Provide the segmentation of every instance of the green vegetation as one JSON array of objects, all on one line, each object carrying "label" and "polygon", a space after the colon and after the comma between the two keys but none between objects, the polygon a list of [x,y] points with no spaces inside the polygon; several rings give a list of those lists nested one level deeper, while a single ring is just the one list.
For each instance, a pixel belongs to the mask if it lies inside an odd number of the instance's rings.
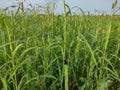
[{"label": "green vegetation", "polygon": [[0,89],[3,90],[69,90],[115,90],[120,89],[120,25],[119,20],[120,22],[120,17],[118,16],[64,16],[60,16],[48,15],[42,16],[34,14],[30,15],[13,16],[15,15],[6,16],[2,13],[0,16]]}]

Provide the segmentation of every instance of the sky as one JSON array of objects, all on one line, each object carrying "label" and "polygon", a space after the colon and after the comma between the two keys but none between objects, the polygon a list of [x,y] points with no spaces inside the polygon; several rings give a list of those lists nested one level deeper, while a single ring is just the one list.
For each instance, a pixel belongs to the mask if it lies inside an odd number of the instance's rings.
[{"label": "sky", "polygon": [[[78,13],[76,14],[82,13],[77,9],[79,8],[75,8],[73,10],[72,8],[76,6],[80,8],[86,13],[89,11],[91,14],[100,14],[104,12],[104,14],[111,14],[112,10],[111,7],[112,9],[112,3],[116,0],[66,0],[67,6],[68,4],[71,9],[71,11],[74,13]],[[57,14],[62,14],[64,9],[63,8],[63,4],[62,0],[26,0],[24,3],[25,7],[28,7],[29,4],[32,4],[34,7],[34,5],[38,5],[39,3],[39,5],[44,7],[45,6],[48,4],[49,1],[50,3],[54,2],[56,3],[56,7],[55,12]],[[25,1],[23,0],[15,0],[17,1],[13,0],[0,0],[0,8],[4,8],[11,5],[15,4],[15,5],[19,2]],[[118,0],[118,4],[117,4],[116,8],[117,10],[120,6],[120,0]],[[120,10],[116,13],[119,14],[120,14]]]}]

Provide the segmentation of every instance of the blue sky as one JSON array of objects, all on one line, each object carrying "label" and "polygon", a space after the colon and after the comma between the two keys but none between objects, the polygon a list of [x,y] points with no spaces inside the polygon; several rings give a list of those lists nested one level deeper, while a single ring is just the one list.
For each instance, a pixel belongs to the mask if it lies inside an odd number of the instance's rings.
[{"label": "blue sky", "polygon": [[[82,10],[86,12],[88,11],[92,14],[96,14],[96,9],[98,14],[99,13],[105,12],[107,14],[111,14],[111,9],[112,3],[116,0],[66,0],[66,2],[70,7],[71,8],[75,6],[77,6],[81,8],[82,9],[84,9]],[[26,0],[25,4],[24,2],[25,6],[27,6],[31,3],[33,5],[38,4],[42,6],[48,5],[46,4],[49,2],[53,3],[52,2],[56,0],[27,0]],[[7,6],[11,6],[9,5],[14,4],[20,1],[20,2],[25,0],[17,0],[18,1],[12,0],[7,1],[9,0],[0,0],[0,8],[5,8]],[[55,13],[59,13],[59,14],[63,13],[63,5],[62,0],[57,0],[59,1],[56,1],[56,8]],[[78,9],[73,9],[72,12],[77,13],[81,13],[77,11],[79,10]],[[117,8],[120,7],[120,0],[118,0]],[[117,12],[120,14],[120,11]]]}]

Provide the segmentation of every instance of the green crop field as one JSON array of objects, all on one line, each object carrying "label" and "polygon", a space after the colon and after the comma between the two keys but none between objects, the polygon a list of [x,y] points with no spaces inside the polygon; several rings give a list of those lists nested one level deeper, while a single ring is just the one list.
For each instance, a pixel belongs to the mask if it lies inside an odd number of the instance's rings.
[{"label": "green crop field", "polygon": [[118,16],[61,16],[47,15],[43,16],[34,14],[32,15],[25,15],[17,16],[13,15],[7,16],[3,14],[0,14],[0,90],[120,90],[120,17]]}]

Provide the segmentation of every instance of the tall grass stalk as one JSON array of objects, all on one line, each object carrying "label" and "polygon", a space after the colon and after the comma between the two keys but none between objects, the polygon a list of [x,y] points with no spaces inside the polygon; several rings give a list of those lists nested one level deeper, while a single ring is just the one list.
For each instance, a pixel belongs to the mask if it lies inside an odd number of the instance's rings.
[{"label": "tall grass stalk", "polygon": [[66,59],[66,47],[67,37],[66,33],[67,35],[66,31],[67,33],[67,22],[66,9],[66,5],[65,0],[63,0],[64,8],[64,35],[63,33],[64,39],[64,48],[63,61],[64,64],[64,60]]},{"label": "tall grass stalk", "polygon": [[68,63],[67,65],[68,61],[66,57],[66,52],[67,48],[66,50],[67,40],[67,17],[66,8],[66,4],[65,0],[63,0],[64,8],[64,35],[63,33],[64,39],[64,45],[63,58],[63,66],[64,72],[65,82],[64,80],[65,84],[65,90],[68,90],[68,86],[69,88],[68,83]]},{"label": "tall grass stalk", "polygon": [[109,40],[111,33],[111,22],[108,28],[108,31],[106,33],[106,39],[104,49],[104,54],[106,54],[107,47],[109,42]]}]

